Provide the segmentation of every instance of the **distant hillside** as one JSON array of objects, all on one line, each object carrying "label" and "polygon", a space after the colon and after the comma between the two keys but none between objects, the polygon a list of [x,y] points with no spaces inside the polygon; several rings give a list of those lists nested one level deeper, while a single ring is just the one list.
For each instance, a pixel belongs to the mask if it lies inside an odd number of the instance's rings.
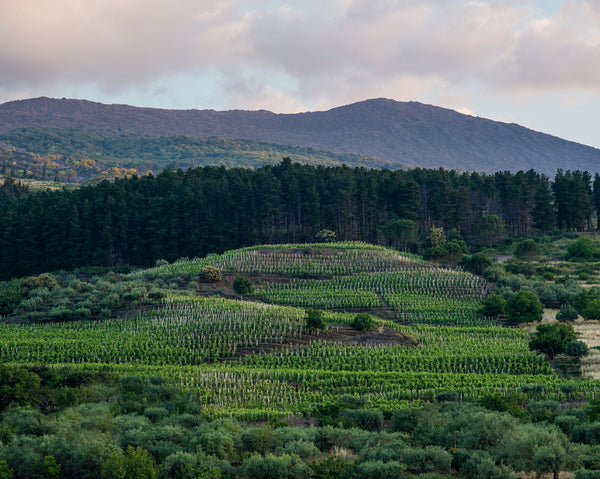
[{"label": "distant hillside", "polygon": [[[82,181],[90,178],[124,176],[134,173],[142,174],[159,172],[168,167],[172,169],[206,166],[247,167],[253,168],[281,162],[282,158],[287,157],[298,163],[328,166],[339,166],[343,164],[354,167],[399,167],[366,155],[333,152],[316,148],[276,144],[252,139],[198,138],[186,136],[145,136],[133,133],[121,133],[110,135],[77,129],[29,127],[17,129],[0,136],[0,175],[10,167],[12,176]],[[39,167],[47,159],[45,169]]]},{"label": "distant hillside", "polygon": [[294,114],[276,114],[266,111],[165,110],[118,105],[108,105],[80,100],[38,98],[29,100],[9,102],[0,106],[0,133],[23,127],[79,128],[110,135],[125,131],[145,135],[185,135],[200,137],[246,138],[289,145],[306,146],[344,153],[354,153],[373,156],[390,163],[487,171],[531,169],[553,176],[557,168],[600,171],[600,150],[534,131],[515,124],[508,124],[461,114],[451,110],[413,102],[404,103],[385,99],[369,100],[325,111]]}]

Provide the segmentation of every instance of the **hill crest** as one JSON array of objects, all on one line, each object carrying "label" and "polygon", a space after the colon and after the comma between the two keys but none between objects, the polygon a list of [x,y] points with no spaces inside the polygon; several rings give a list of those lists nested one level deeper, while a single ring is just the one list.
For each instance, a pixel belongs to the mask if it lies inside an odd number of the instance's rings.
[{"label": "hill crest", "polygon": [[463,114],[450,109],[414,102],[403,102],[382,98],[372,99],[337,107],[329,110],[291,114],[241,110],[218,111],[212,110],[172,110],[122,105],[109,105],[83,100],[41,98],[13,101],[0,105],[0,134],[21,127],[78,128],[108,134],[128,131],[144,135],[245,138],[282,144],[325,149],[340,153],[354,153],[372,156],[394,164],[410,164],[428,168],[450,168],[493,172],[501,170],[534,170],[553,176],[557,168],[600,171],[600,150],[529,129],[521,126]]}]

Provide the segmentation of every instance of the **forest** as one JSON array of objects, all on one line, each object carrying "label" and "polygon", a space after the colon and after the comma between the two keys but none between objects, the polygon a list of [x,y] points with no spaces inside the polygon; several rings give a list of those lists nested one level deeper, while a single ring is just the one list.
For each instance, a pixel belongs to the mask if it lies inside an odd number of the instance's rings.
[{"label": "forest", "polygon": [[392,246],[415,252],[422,232],[441,227],[451,239],[476,247],[489,247],[501,239],[563,231],[585,231],[594,229],[600,205],[600,176],[580,171],[558,171],[552,180],[533,171],[512,173],[507,171],[488,174],[425,169],[397,170],[302,165],[285,158],[280,164],[253,169],[208,166],[187,170],[166,170],[157,175],[136,176],[69,190],[30,190],[9,176],[0,190],[0,279],[81,266],[151,265],[158,259],[173,261],[181,257],[198,257],[248,245],[313,241],[318,231],[332,230],[338,240],[356,240]]}]

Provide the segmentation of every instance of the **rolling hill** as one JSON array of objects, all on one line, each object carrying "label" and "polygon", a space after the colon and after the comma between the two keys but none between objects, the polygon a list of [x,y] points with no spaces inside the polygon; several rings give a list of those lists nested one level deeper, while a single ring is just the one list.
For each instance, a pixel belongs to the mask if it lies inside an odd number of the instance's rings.
[{"label": "rolling hill", "polygon": [[450,168],[493,172],[501,170],[527,170],[532,168],[547,175],[553,175],[558,168],[575,170],[600,171],[600,150],[519,126],[466,115],[447,109],[415,102],[399,102],[387,99],[373,99],[324,111],[293,114],[277,114],[267,111],[168,110],[118,105],[108,105],[82,100],[38,98],[0,104],[0,133],[23,127],[76,128],[106,134],[129,132],[142,135],[163,136],[185,135],[195,137],[243,138],[282,144],[324,149],[340,153],[352,153],[372,156],[391,164],[414,165],[429,168]]}]

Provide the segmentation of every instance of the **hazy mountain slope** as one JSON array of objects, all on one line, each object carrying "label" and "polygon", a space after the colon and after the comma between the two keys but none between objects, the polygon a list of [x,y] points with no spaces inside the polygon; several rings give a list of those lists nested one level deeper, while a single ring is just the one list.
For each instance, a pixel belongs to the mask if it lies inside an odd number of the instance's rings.
[{"label": "hazy mountain slope", "polygon": [[0,105],[0,133],[26,126],[38,126],[87,129],[105,133],[127,131],[149,135],[188,135],[198,137],[246,138],[285,144],[316,147],[334,151],[366,154],[390,162],[423,166],[492,171],[530,169],[553,175],[557,168],[600,171],[600,150],[534,131],[515,124],[508,124],[461,114],[451,110],[413,102],[406,103],[383,99],[369,100],[325,111],[294,114],[276,114],[266,111],[165,110],[118,105],[107,105],[81,100],[37,99],[11,102]]}]

